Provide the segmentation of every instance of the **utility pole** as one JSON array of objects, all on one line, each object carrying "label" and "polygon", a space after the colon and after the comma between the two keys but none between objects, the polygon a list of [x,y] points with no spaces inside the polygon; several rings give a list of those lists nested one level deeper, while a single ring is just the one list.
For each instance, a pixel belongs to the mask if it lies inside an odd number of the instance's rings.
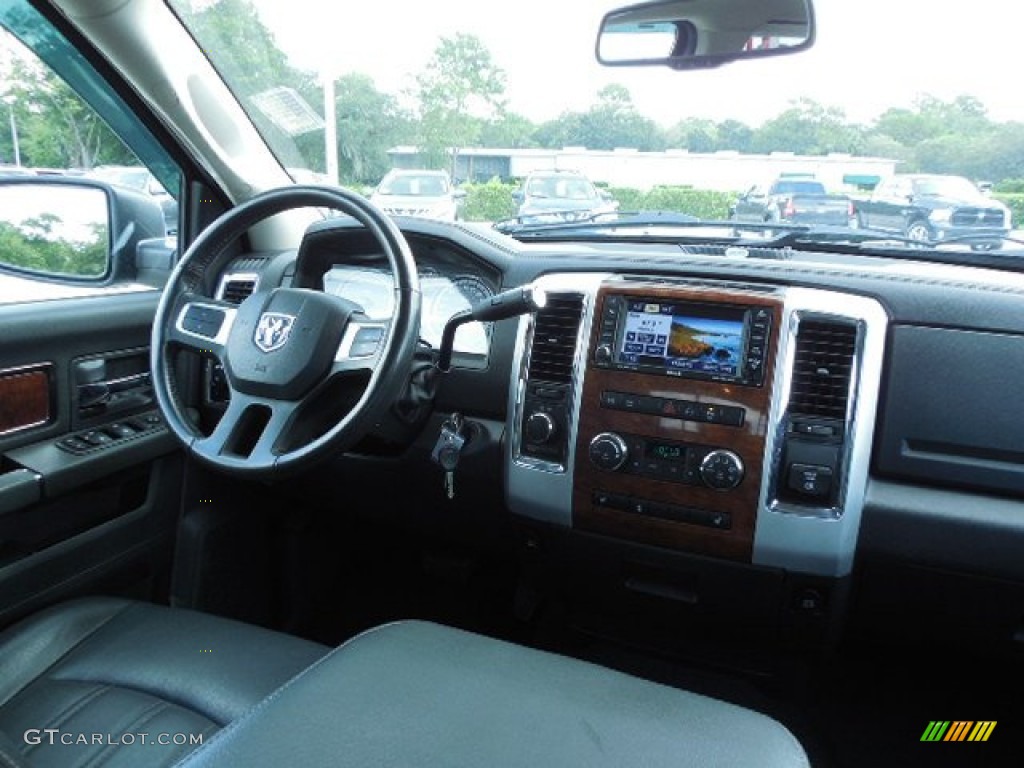
[{"label": "utility pole", "polygon": [[12,105],[8,103],[9,118],[10,134],[13,147],[14,161],[15,166],[21,167],[20,148],[16,122]]}]

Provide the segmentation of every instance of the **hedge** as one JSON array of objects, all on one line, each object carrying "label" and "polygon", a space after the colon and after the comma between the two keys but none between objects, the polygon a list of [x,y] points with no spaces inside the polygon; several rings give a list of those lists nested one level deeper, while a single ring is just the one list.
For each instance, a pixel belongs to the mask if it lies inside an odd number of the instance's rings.
[{"label": "hedge", "polygon": [[[710,190],[703,190],[682,186],[658,186],[646,191],[627,187],[609,187],[608,191],[619,204],[621,211],[665,210],[683,213],[706,219],[727,219],[729,212],[729,207],[736,199],[737,194]],[[484,183],[471,183],[463,186],[467,193],[463,208],[463,218],[472,221],[496,221],[514,216],[518,210],[511,194],[518,189],[519,185],[505,183],[496,178]]]},{"label": "hedge", "polygon": [[1010,208],[1012,215],[1012,226],[1019,228],[1024,227],[1024,193],[993,193],[992,197],[1004,203]]}]

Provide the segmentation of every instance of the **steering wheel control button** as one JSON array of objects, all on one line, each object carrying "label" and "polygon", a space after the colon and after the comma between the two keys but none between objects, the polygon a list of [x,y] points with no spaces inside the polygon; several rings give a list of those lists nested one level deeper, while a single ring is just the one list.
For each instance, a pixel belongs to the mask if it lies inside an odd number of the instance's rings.
[{"label": "steering wheel control button", "polygon": [[599,434],[592,439],[589,448],[589,456],[592,463],[600,469],[607,471],[616,471],[624,465],[629,455],[628,445],[620,435],[609,432]]},{"label": "steering wheel control button", "polygon": [[830,467],[824,466],[794,463],[790,465],[787,478],[787,487],[792,491],[806,497],[821,499],[829,496],[832,488],[833,471]]},{"label": "steering wheel control button", "polygon": [[188,332],[205,338],[214,339],[220,331],[224,321],[225,313],[216,308],[193,304],[188,307],[181,322],[181,328]]},{"label": "steering wheel control button", "polygon": [[733,452],[723,449],[716,449],[706,455],[700,465],[700,476],[705,485],[716,490],[730,490],[738,486],[744,477],[744,465],[739,456]]},{"label": "steering wheel control button", "polygon": [[365,357],[369,357],[375,354],[384,335],[384,329],[381,327],[365,327],[360,329],[356,334],[349,352],[349,356],[354,358]]}]

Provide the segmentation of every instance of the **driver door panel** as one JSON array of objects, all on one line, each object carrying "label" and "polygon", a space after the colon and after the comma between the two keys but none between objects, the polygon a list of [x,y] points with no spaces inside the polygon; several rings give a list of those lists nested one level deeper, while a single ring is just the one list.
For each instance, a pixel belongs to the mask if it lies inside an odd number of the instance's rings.
[{"label": "driver door panel", "polygon": [[[8,423],[0,435],[0,625],[43,605],[74,594],[111,592],[153,595],[164,590],[180,499],[182,460],[175,442],[157,416],[147,389],[149,334],[159,293],[148,291],[128,294],[0,306],[0,325],[5,329],[0,350],[0,419]],[[67,448],[68,439],[87,437],[98,442],[76,451]],[[96,380],[95,372],[107,374],[108,381]]]}]

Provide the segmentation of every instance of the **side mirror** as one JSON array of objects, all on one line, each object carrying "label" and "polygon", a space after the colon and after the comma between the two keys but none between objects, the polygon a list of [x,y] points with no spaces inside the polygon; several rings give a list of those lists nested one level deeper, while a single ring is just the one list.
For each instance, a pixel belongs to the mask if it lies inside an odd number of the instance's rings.
[{"label": "side mirror", "polygon": [[605,189],[598,189],[598,193],[601,199],[606,202],[610,202],[614,200],[613,196],[610,192]]},{"label": "side mirror", "polygon": [[520,204],[524,203],[525,197],[525,193],[521,190],[517,190],[512,192],[512,198],[515,203]]},{"label": "side mirror", "polygon": [[655,0],[613,10],[603,17],[596,44],[598,62],[607,66],[667,66],[678,70],[713,67],[736,60],[788,54],[805,50],[813,45],[815,34],[814,16],[811,0],[772,0],[767,2],[737,3],[724,0]]},{"label": "side mirror", "polygon": [[0,266],[62,279],[102,281],[135,274],[136,247],[141,240],[165,237],[165,225],[162,209],[155,199],[143,193],[95,180],[57,176],[47,177],[22,176],[0,179]]},{"label": "side mirror", "polygon": [[455,188],[452,193],[453,198],[457,200],[461,200],[467,197],[467,193],[466,189],[461,188]]}]

